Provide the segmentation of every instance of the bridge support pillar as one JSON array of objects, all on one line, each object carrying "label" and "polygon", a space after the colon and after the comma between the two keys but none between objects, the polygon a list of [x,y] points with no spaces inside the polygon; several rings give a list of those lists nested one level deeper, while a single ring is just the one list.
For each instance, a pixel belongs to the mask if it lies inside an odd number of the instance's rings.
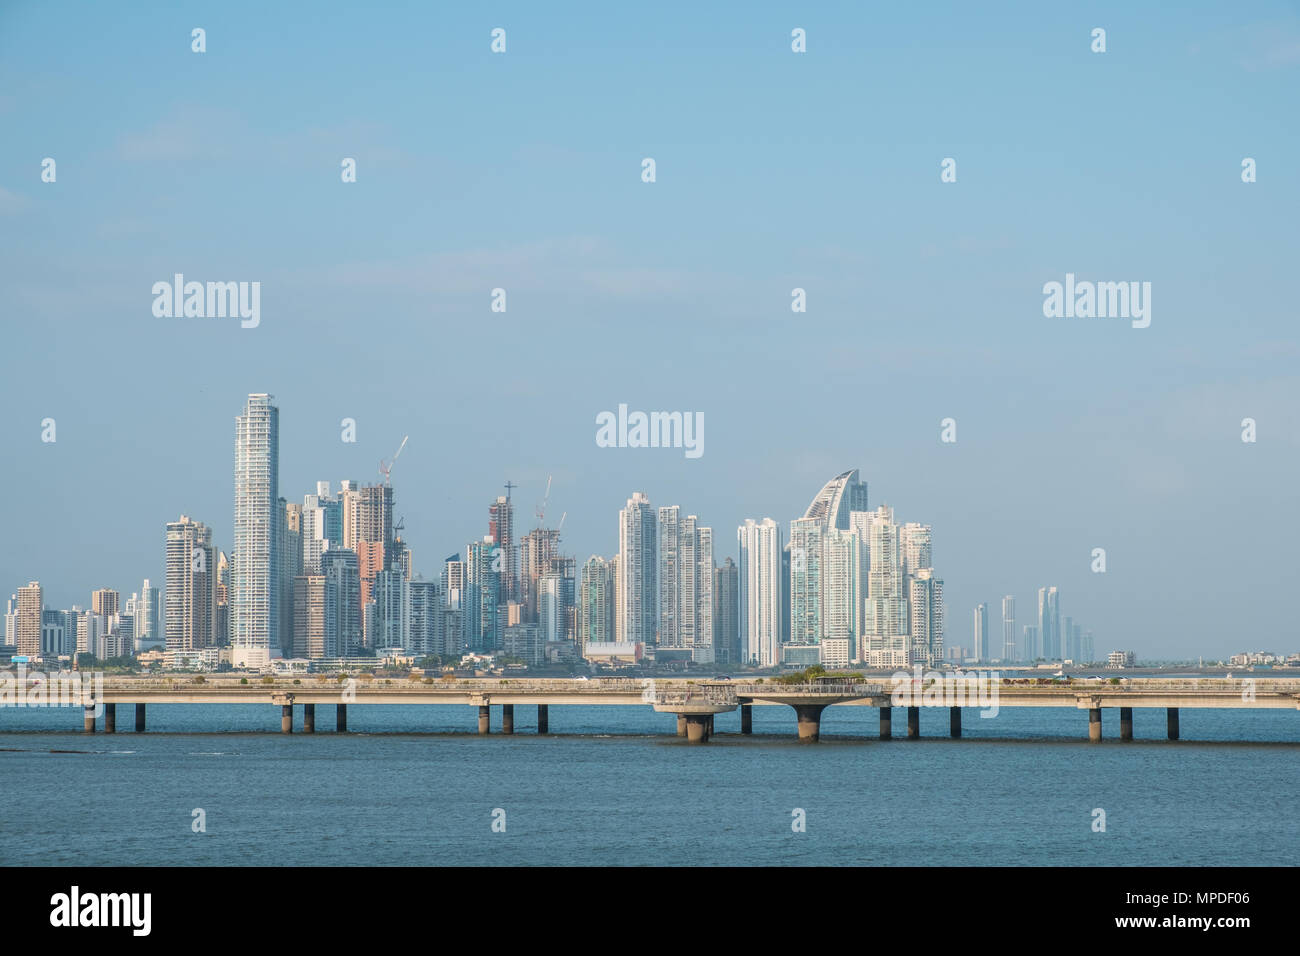
[{"label": "bridge support pillar", "polygon": [[303,704],[303,733],[315,733],[315,704]]},{"label": "bridge support pillar", "polygon": [[958,706],[954,706],[950,708],[950,736],[953,738],[960,738],[962,733],[962,708]]},{"label": "bridge support pillar", "polygon": [[502,733],[507,734],[514,734],[514,705],[507,704],[502,706]]},{"label": "bridge support pillar", "polygon": [[549,731],[549,718],[548,705],[542,704],[537,705],[537,720],[538,734],[547,734]]},{"label": "bridge support pillar", "polygon": [[1171,707],[1167,709],[1167,734],[1169,740],[1179,740],[1179,709]]},{"label": "bridge support pillar", "polygon": [[794,706],[797,718],[798,728],[798,738],[802,741],[815,742],[819,740],[821,712],[829,705],[823,704],[803,704]]},{"label": "bridge support pillar", "polygon": [[285,734],[291,734],[293,731],[293,708],[292,704],[282,705],[281,732]]},{"label": "bridge support pillar", "polygon": [[490,734],[490,705],[480,705],[478,708],[478,734]]},{"label": "bridge support pillar", "polygon": [[740,706],[741,728],[741,734],[752,734],[752,705],[746,704]]},{"label": "bridge support pillar", "polygon": [[707,719],[707,733],[711,736],[715,733],[714,720],[716,715],[710,714]]},{"label": "bridge support pillar", "polygon": [[687,736],[687,720],[685,714],[677,714],[677,725],[676,732],[677,736],[682,737]]},{"label": "bridge support pillar", "polygon": [[347,732],[347,704],[338,704],[336,707],[336,731],[340,733]]},{"label": "bridge support pillar", "polygon": [[115,704],[108,703],[104,705],[104,733],[115,733],[116,729],[115,712]]},{"label": "bridge support pillar", "polygon": [[880,724],[879,735],[880,739],[885,740],[892,739],[892,707],[888,706],[883,706],[879,708],[879,718]]},{"label": "bridge support pillar", "polygon": [[919,738],[919,720],[920,710],[919,706],[909,706],[907,709],[907,738],[912,739]]},{"label": "bridge support pillar", "polygon": [[1088,712],[1089,716],[1089,740],[1093,742],[1100,742],[1102,738],[1101,708],[1090,708]]},{"label": "bridge support pillar", "polygon": [[1119,710],[1120,728],[1120,739],[1123,741],[1131,741],[1133,738],[1133,712],[1131,707],[1121,707]]},{"label": "bridge support pillar", "polygon": [[95,705],[89,705],[84,708],[84,720],[83,729],[85,733],[94,733],[96,729]]},{"label": "bridge support pillar", "polygon": [[135,717],[134,728],[135,732],[140,733],[145,732],[146,722],[146,705],[143,703],[137,703],[135,706]]},{"label": "bridge support pillar", "polygon": [[706,743],[710,736],[711,731],[712,715],[697,714],[685,715],[686,727],[686,736],[689,743]]}]

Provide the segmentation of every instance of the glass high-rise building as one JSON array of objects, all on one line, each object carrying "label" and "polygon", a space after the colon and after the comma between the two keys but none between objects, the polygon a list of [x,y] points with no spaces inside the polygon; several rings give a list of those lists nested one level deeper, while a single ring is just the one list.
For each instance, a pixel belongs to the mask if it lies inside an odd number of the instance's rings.
[{"label": "glass high-rise building", "polygon": [[737,608],[737,626],[741,651],[741,663],[765,667],[775,666],[779,661],[782,614],[781,608],[783,555],[784,551],[780,526],[768,517],[760,522],[748,518],[738,529]]},{"label": "glass high-rise building", "polygon": [[619,549],[616,628],[618,641],[624,643],[639,643],[651,647],[656,642],[658,607],[657,569],[658,561],[656,515],[647,495],[636,491],[619,514]]},{"label": "glass high-rise building", "polygon": [[822,635],[822,593],[821,566],[823,533],[827,527],[824,520],[816,518],[804,518],[791,521],[789,541],[790,553],[790,634],[783,638],[793,645],[817,645]]},{"label": "glass high-rise building", "polygon": [[848,530],[850,526],[850,514],[855,511],[866,511],[868,507],[868,483],[859,480],[859,471],[855,469],[836,476],[827,483],[815,497],[806,510],[804,518],[818,520],[826,527]]},{"label": "glass high-rise building", "polygon": [[265,666],[273,650],[280,647],[280,608],[281,582],[277,533],[282,524],[279,511],[278,472],[278,410],[268,393],[249,394],[244,413],[236,418],[234,543],[231,568],[230,616],[232,661],[236,667]]},{"label": "glass high-rise building", "polygon": [[714,649],[716,662],[729,664],[739,662],[741,657],[739,645],[738,614],[738,567],[729,556],[715,571]]},{"label": "glass high-rise building", "polygon": [[[1059,597],[1057,587],[1045,587],[1038,590],[1038,636],[1041,643],[1041,656],[1050,659],[1058,659],[1062,651],[1060,638]],[[1025,658],[1032,661],[1039,655]]]},{"label": "glass high-rise building", "polygon": [[1008,663],[1013,663],[1017,661],[1015,625],[1015,601],[1013,596],[1007,594],[1002,600],[1003,645],[1001,653],[1001,661]]},{"label": "glass high-rise building", "polygon": [[599,556],[592,555],[582,568],[578,597],[578,654],[585,654],[588,644],[612,643],[615,639],[615,597],[614,572],[610,562]]},{"label": "glass high-rise building", "polygon": [[984,661],[989,659],[988,636],[989,620],[987,603],[980,603],[974,611],[974,654],[976,661]]}]

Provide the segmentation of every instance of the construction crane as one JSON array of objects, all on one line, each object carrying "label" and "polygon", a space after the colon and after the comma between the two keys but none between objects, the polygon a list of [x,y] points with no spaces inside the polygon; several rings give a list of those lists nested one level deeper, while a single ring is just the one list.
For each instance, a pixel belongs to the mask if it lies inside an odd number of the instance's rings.
[{"label": "construction crane", "polygon": [[409,435],[403,438],[401,443],[391,460],[381,460],[379,468],[379,472],[383,476],[385,484],[390,484],[390,479],[391,469],[400,455],[406,444],[409,439]]},{"label": "construction crane", "polygon": [[561,537],[561,533],[565,520],[567,517],[567,511],[564,511],[555,532],[555,542],[557,549]]},{"label": "construction crane", "polygon": [[552,479],[552,476],[548,476],[546,491],[544,498],[537,508],[536,513],[538,520],[539,527],[544,527],[544,522],[545,514],[549,501],[549,497]]}]

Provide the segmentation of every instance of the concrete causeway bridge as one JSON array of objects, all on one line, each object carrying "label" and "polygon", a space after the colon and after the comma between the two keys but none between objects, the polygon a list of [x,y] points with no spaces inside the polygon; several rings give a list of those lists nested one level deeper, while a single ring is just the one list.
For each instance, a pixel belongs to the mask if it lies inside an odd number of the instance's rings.
[{"label": "concrete causeway bridge", "polygon": [[549,706],[640,706],[678,715],[677,733],[694,743],[708,742],[716,714],[740,710],[741,734],[751,734],[753,706],[787,706],[794,709],[799,740],[817,741],[821,715],[827,706],[867,706],[879,709],[881,739],[892,738],[892,709],[907,708],[907,738],[919,738],[921,709],[948,709],[950,736],[960,737],[963,708],[1064,707],[1087,711],[1089,739],[1101,741],[1101,709],[1119,709],[1120,739],[1131,741],[1133,708],[1165,708],[1169,740],[1179,738],[1179,711],[1184,708],[1300,710],[1300,679],[1138,678],[1113,683],[1095,679],[1046,680],[939,674],[917,679],[880,678],[877,682],[824,680],[796,685],[772,680],[598,679],[365,679],[310,675],[296,679],[229,676],[106,677],[95,689],[95,699],[83,700],[85,732],[94,733],[102,706],[103,732],[116,733],[116,705],[135,705],[135,731],[144,732],[148,704],[263,704],[281,708],[281,733],[293,733],[295,708],[301,708],[303,733],[316,732],[316,706],[335,706],[336,731],[346,732],[349,705],[466,705],[477,708],[479,734],[492,732],[492,707],[500,707],[502,733],[514,734],[514,707],[537,706],[537,733],[549,733]]}]

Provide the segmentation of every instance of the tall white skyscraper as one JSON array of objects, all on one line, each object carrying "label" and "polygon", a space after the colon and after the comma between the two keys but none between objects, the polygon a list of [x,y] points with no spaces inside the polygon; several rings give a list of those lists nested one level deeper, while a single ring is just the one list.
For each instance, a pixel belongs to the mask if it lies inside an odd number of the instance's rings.
[{"label": "tall white skyscraper", "polygon": [[699,526],[697,515],[681,516],[679,505],[658,508],[658,647],[690,650],[694,661],[704,663],[713,662],[713,548],[711,528]]},{"label": "tall white skyscraper", "polygon": [[990,658],[988,642],[989,630],[988,604],[982,603],[976,606],[974,614],[974,656],[977,661],[984,661]]},{"label": "tall white skyscraper", "polygon": [[250,394],[243,414],[236,418],[234,543],[231,571],[231,631],[232,661],[236,667],[263,667],[280,644],[280,581],[277,531],[282,523],[278,512],[278,410],[269,394]]},{"label": "tall white skyscraper", "polygon": [[932,568],[920,568],[909,576],[911,662],[934,666],[943,663],[944,612],[943,607],[943,581],[935,577]]},{"label": "tall white skyscraper", "polygon": [[766,667],[779,663],[780,643],[783,542],[779,524],[769,518],[759,522],[749,518],[738,529],[738,625],[741,662]]},{"label": "tall white skyscraper", "polygon": [[[1041,656],[1050,659],[1056,659],[1062,656],[1058,589],[1054,587],[1039,588],[1038,597],[1038,632],[1041,642]],[[1031,661],[1035,657],[1026,657]]]},{"label": "tall white skyscraper", "polygon": [[[136,650],[144,650],[163,644],[164,638],[161,621],[161,601],[159,589],[151,585],[150,579],[145,578],[143,583],[136,609],[135,642]],[[223,635],[218,631],[215,636],[219,645]]]},{"label": "tall white skyscraper", "polygon": [[681,625],[682,578],[680,549],[682,544],[680,532],[680,509],[678,505],[658,507],[657,528],[657,553],[658,560],[657,579],[658,623],[657,646],[676,649],[684,646]]},{"label": "tall white skyscraper", "polygon": [[884,506],[874,511],[870,529],[870,565],[865,620],[865,628],[869,648],[880,651],[899,650],[898,642],[905,639],[907,632],[907,599],[900,542],[899,528],[894,522],[892,509]]},{"label": "tall white skyscraper", "polygon": [[855,511],[865,512],[868,507],[868,492],[867,483],[859,480],[859,472],[855,469],[836,476],[827,483],[815,497],[806,510],[804,519],[814,519],[820,521],[824,527],[832,527],[847,531],[850,526],[850,514]]},{"label": "tall white skyscraper", "polygon": [[790,633],[782,639],[793,645],[818,645],[822,635],[822,584],[821,565],[823,536],[827,528],[826,522],[819,518],[804,518],[791,521],[789,538],[790,552],[789,584],[790,604]]},{"label": "tall white skyscraper", "polygon": [[639,643],[652,647],[656,637],[658,603],[657,572],[658,568],[656,514],[645,494],[636,491],[619,514],[619,546],[616,629],[618,642]]},{"label": "tall white skyscraper", "polygon": [[848,531],[830,528],[823,535],[821,565],[822,603],[821,622],[823,639],[841,639],[849,641],[849,658],[858,661],[860,651],[859,642],[863,632],[863,617],[866,599],[863,552],[865,548],[858,531],[852,529]]},{"label": "tall white skyscraper", "polygon": [[694,553],[692,561],[694,576],[691,599],[694,608],[692,632],[689,636],[689,645],[692,650],[692,659],[698,663],[712,663],[716,660],[715,635],[715,578],[716,572],[712,531],[711,527],[696,526],[696,516],[688,516],[688,521],[693,527]]},{"label": "tall white skyscraper", "polygon": [[1015,601],[1013,596],[1007,594],[1002,600],[1003,645],[1001,653],[1001,660],[1006,663],[1013,663],[1017,661],[1015,626]]}]

